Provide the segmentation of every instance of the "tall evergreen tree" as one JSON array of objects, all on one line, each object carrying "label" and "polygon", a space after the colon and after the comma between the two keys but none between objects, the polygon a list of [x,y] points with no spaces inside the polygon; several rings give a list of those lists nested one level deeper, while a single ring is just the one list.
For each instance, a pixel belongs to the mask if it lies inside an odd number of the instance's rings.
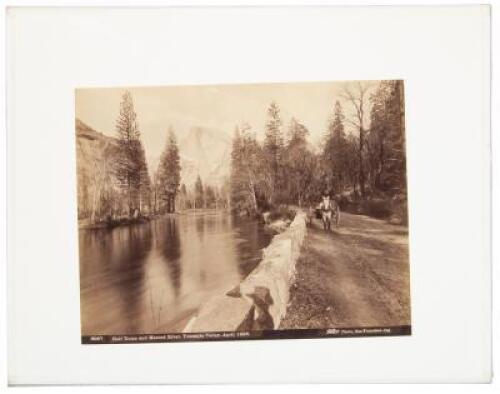
[{"label": "tall evergreen tree", "polygon": [[359,180],[360,176],[359,157],[359,138],[351,134],[347,138],[347,144],[346,148],[347,152],[346,159],[346,166],[348,179],[353,191],[354,196],[356,199],[361,196],[361,192],[356,187],[360,184]]},{"label": "tall evergreen tree", "polygon": [[214,208],[216,205],[216,193],[215,189],[212,186],[208,185],[205,188],[205,204],[206,208]]},{"label": "tall evergreen tree", "polygon": [[230,187],[231,209],[239,213],[246,213],[250,215],[254,213],[258,210],[258,198],[264,196],[265,192],[264,173],[267,169],[263,160],[261,149],[251,128],[248,124],[244,124],[241,130],[236,128],[233,140],[231,166]]},{"label": "tall evergreen tree", "polygon": [[372,183],[374,188],[393,195],[406,193],[406,163],[405,140],[403,81],[382,81],[371,98],[372,103],[370,132],[368,138],[370,153],[370,158],[373,175]]},{"label": "tall evergreen tree", "polygon": [[391,191],[392,196],[401,195],[406,196],[406,158],[405,135],[404,86],[403,81],[399,80],[390,81],[390,93],[387,99],[386,105],[388,128],[388,133],[387,138],[388,146],[387,159],[384,166],[385,172],[385,177],[382,181]]},{"label": "tall evergreen tree", "polygon": [[387,157],[387,122],[386,103],[389,92],[389,81],[382,81],[379,85],[376,90],[371,96],[372,107],[370,114],[370,129],[367,138],[367,145],[369,153],[370,169],[370,179],[373,189],[381,190],[384,188],[381,181],[382,173]]},{"label": "tall evergreen tree", "polygon": [[347,142],[344,127],[344,121],[345,119],[340,102],[336,100],[334,108],[334,112],[329,122],[323,151],[323,157],[326,175],[328,179],[328,186],[337,193],[342,192],[345,186],[347,171]]},{"label": "tall evergreen tree", "polygon": [[138,207],[138,199],[141,181],[141,170],[143,165],[141,154],[142,146],[140,138],[140,133],[136,118],[132,96],[129,91],[125,91],[120,106],[120,113],[116,123],[116,129],[118,140],[119,152],[116,164],[116,176],[120,187],[127,195],[129,215]]},{"label": "tall evergreen tree", "polygon": [[204,189],[201,177],[198,174],[195,184],[195,204],[196,208],[204,208],[205,206]]},{"label": "tall evergreen tree", "polygon": [[294,118],[292,118],[289,130],[289,139],[284,152],[283,165],[284,180],[286,184],[287,200],[289,202],[295,203],[301,206],[308,194],[311,185],[314,179],[314,168],[316,157],[309,151],[306,137],[309,133],[308,129],[302,124]]},{"label": "tall evergreen tree", "polygon": [[174,130],[170,127],[168,131],[166,145],[160,159],[159,168],[160,195],[165,204],[166,211],[170,213],[175,211],[175,200],[180,184],[180,173],[181,169],[179,151]]},{"label": "tall evergreen tree", "polygon": [[238,126],[236,126],[234,131],[232,143],[231,157],[230,176],[230,199],[231,209],[234,211],[240,210],[240,203],[242,199],[242,185],[243,183],[241,178],[243,170],[241,166],[242,142],[240,132]]},{"label": "tall evergreen tree", "polygon": [[356,128],[359,133],[357,140],[358,144],[357,152],[358,156],[358,176],[359,190],[361,198],[365,198],[366,179],[365,158],[367,148],[366,147],[366,135],[367,131],[365,118],[368,108],[368,91],[370,87],[370,84],[358,82],[354,88],[344,87],[342,95],[343,99],[348,102],[354,111],[354,115],[349,121]]},{"label": "tall evergreen tree", "polygon": [[188,208],[188,196],[187,189],[184,183],[182,183],[179,191],[180,199],[180,209],[184,209]]},{"label": "tall evergreen tree", "polygon": [[280,110],[278,106],[275,102],[272,102],[267,110],[267,119],[265,130],[265,137],[263,149],[264,151],[264,159],[267,165],[267,170],[266,172],[268,177],[267,182],[268,187],[267,194],[269,204],[274,204],[276,199],[278,196],[278,191],[283,189],[283,175],[282,158],[284,147],[284,142],[281,129],[282,123],[280,116]]}]

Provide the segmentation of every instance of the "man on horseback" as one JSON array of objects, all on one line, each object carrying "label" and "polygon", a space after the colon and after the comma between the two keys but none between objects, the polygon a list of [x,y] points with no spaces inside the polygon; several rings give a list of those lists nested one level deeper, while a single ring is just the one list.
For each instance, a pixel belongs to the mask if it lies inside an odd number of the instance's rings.
[{"label": "man on horseback", "polygon": [[322,198],[322,202],[320,203],[319,210],[320,208],[324,229],[326,231],[330,231],[331,227],[332,217],[335,221],[335,224],[338,228],[339,222],[339,218],[340,214],[339,207],[337,203],[334,199],[331,199],[329,194],[325,193]]}]

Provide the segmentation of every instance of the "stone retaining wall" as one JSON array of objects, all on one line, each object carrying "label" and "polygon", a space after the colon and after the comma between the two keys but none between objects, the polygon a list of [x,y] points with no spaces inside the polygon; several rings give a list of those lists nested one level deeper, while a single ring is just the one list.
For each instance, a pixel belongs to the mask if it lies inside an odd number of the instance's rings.
[{"label": "stone retaining wall", "polygon": [[306,213],[298,211],[294,219],[287,230],[275,236],[268,247],[264,249],[263,260],[240,285],[230,290],[225,294],[215,297],[202,306],[198,313],[185,327],[184,332],[200,332],[225,331],[276,329],[285,315],[289,299],[289,290],[295,274],[295,266],[306,231]]}]

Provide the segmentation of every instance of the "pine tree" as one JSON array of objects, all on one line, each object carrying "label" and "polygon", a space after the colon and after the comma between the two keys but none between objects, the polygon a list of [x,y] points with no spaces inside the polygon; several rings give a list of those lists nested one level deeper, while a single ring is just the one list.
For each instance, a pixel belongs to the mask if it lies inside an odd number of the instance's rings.
[{"label": "pine tree", "polygon": [[186,187],[184,183],[182,183],[180,189],[179,193],[180,195],[180,209],[184,210],[185,209],[188,207],[188,195]]},{"label": "pine tree", "polygon": [[289,129],[288,138],[288,147],[295,146],[297,145],[302,146],[307,144],[306,138],[310,131],[301,123],[296,119],[292,118]]},{"label": "pine tree", "polygon": [[390,92],[387,98],[386,104],[387,120],[387,129],[388,127],[387,139],[388,151],[383,173],[386,177],[382,180],[390,191],[393,196],[403,195],[405,199],[406,193],[406,160],[405,137],[404,89],[402,80],[400,80],[390,81]]},{"label": "pine tree", "polygon": [[159,169],[160,197],[164,201],[167,213],[171,213],[175,211],[175,200],[180,184],[180,173],[181,169],[179,151],[174,130],[170,127],[168,131],[166,146],[160,158]]},{"label": "pine tree", "polygon": [[361,196],[361,191],[355,187],[359,184],[360,173],[359,160],[359,138],[351,134],[347,137],[346,156],[346,162],[347,174],[349,182],[352,188],[353,194],[356,200]]},{"label": "pine tree", "polygon": [[345,186],[347,171],[347,142],[344,127],[344,117],[341,105],[339,101],[335,102],[333,117],[329,121],[323,152],[323,157],[325,168],[325,172],[328,179],[328,186],[338,193],[342,192]]},{"label": "pine tree", "polygon": [[230,193],[231,209],[235,212],[250,215],[254,214],[258,209],[258,196],[262,196],[266,187],[264,181],[264,172],[267,168],[263,159],[261,149],[249,124],[244,124],[241,129],[236,128],[233,140],[231,165],[230,188]]},{"label": "pine tree", "polygon": [[234,133],[231,156],[230,192],[232,210],[239,213],[249,213],[256,209],[255,199],[252,195],[253,190],[250,185],[251,181],[249,178],[250,164],[248,158],[249,153],[248,132],[249,128],[244,125],[242,130],[237,126]]},{"label": "pine tree", "polygon": [[367,147],[366,136],[367,131],[366,126],[365,113],[367,110],[368,103],[367,96],[370,84],[358,82],[352,90],[347,85],[345,86],[341,95],[346,102],[349,103],[353,111],[353,115],[349,122],[356,128],[359,133],[357,140],[358,142],[358,146],[356,150],[358,155],[358,176],[359,190],[361,198],[364,199],[366,195],[365,189],[366,187],[366,178],[365,159]]},{"label": "pine tree", "polygon": [[141,160],[141,153],[142,145],[140,139],[140,134],[136,118],[132,96],[130,92],[126,91],[122,97],[122,101],[120,105],[120,113],[116,125],[116,129],[118,138],[119,152],[116,164],[116,175],[119,187],[127,194],[129,216],[137,208],[141,179],[140,175],[143,164]]},{"label": "pine tree", "polygon": [[242,145],[242,141],[240,133],[238,126],[236,126],[235,129],[232,142],[231,159],[230,186],[230,196],[231,208],[235,211],[240,210],[240,203],[242,199],[242,170],[241,163]]},{"label": "pine tree", "polygon": [[367,138],[367,143],[370,165],[370,182],[373,189],[380,190],[384,188],[381,182],[382,172],[385,166],[387,146],[387,124],[386,103],[389,92],[389,81],[382,81],[370,98],[372,105],[370,116],[370,129]]},{"label": "pine tree", "polygon": [[208,185],[205,188],[205,204],[206,208],[210,208],[215,207],[216,203],[216,194],[215,190],[212,186]]},{"label": "pine tree", "polygon": [[316,157],[309,151],[306,138],[309,133],[308,129],[302,124],[294,118],[292,118],[289,130],[289,139],[283,155],[283,172],[286,185],[287,195],[288,202],[296,203],[301,206],[308,193],[308,190],[314,179],[313,174]]},{"label": "pine tree", "polygon": [[371,98],[372,103],[370,132],[368,136],[368,145],[370,152],[370,160],[373,174],[372,179],[373,187],[383,192],[393,195],[406,194],[406,164],[405,139],[403,81],[382,81]]},{"label": "pine tree", "polygon": [[269,205],[273,205],[278,195],[278,191],[283,189],[282,159],[284,144],[281,128],[282,123],[280,116],[280,110],[278,106],[275,102],[272,102],[267,110],[267,116],[268,118],[265,129],[265,137],[263,149],[264,151],[264,158],[267,164],[268,188],[267,192]]},{"label": "pine tree", "polygon": [[204,189],[202,181],[200,175],[198,175],[195,184],[195,204],[196,208],[203,208],[205,207],[204,200]]}]

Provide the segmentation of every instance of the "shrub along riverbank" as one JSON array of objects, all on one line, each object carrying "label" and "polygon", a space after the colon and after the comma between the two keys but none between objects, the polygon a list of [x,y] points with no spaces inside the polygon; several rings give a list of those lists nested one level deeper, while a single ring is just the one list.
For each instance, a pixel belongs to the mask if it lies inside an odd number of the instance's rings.
[{"label": "shrub along riverbank", "polygon": [[344,197],[339,199],[339,205],[341,210],[349,213],[365,215],[379,219],[383,219],[388,221],[393,224],[408,225],[407,202],[406,200],[395,198],[385,198],[377,197],[367,200],[358,200],[360,201],[352,200]]},{"label": "shrub along riverbank", "polygon": [[153,218],[149,216],[138,216],[136,217],[131,217],[113,218],[109,217],[98,222],[92,223],[88,220],[79,220],[79,229],[89,229],[112,228],[127,225],[145,223],[149,222]]}]

